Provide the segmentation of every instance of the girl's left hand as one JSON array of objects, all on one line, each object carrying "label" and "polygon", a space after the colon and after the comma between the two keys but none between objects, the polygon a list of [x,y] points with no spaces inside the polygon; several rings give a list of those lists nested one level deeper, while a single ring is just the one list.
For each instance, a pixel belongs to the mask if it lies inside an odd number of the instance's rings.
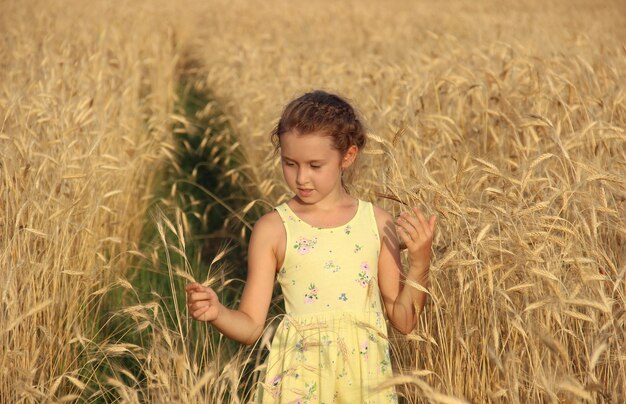
[{"label": "girl's left hand", "polygon": [[436,222],[436,216],[431,216],[428,222],[418,207],[412,209],[415,215],[411,215],[405,212],[401,213],[397,221],[398,229],[398,233],[401,239],[406,245],[409,252],[411,270],[412,269],[416,270],[421,273],[427,271],[430,264],[431,248]]}]

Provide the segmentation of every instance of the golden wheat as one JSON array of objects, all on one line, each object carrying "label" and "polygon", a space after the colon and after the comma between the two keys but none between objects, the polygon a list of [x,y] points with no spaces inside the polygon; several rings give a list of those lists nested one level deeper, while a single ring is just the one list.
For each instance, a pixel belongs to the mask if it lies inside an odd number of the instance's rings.
[{"label": "golden wheat", "polygon": [[[268,347],[276,318],[256,346],[231,353],[211,330],[190,323],[183,306],[168,312],[165,300],[177,302],[177,280],[189,281],[200,260],[186,251],[190,225],[185,214],[152,216],[160,235],[158,244],[143,250],[138,243],[160,161],[182,170],[169,134],[176,123],[187,132],[195,130],[188,117],[173,114],[177,68],[193,72],[199,87],[212,91],[238,136],[234,145],[225,133],[213,133],[199,147],[212,147],[209,164],[230,164],[215,144],[240,151],[247,159],[219,180],[239,184],[249,192],[247,205],[238,211],[208,188],[205,196],[231,211],[227,223],[239,223],[242,240],[251,225],[248,213],[258,206],[267,209],[288,197],[267,137],[284,104],[302,91],[321,87],[346,95],[358,106],[372,135],[355,173],[352,192],[397,213],[407,205],[420,205],[439,216],[429,302],[416,330],[408,336],[392,333],[395,380],[406,402],[530,402],[553,401],[618,402],[626,394],[625,317],[626,295],[626,119],[623,5],[609,1],[596,4],[534,1],[518,3],[450,1],[444,6],[406,1],[308,2],[184,1],[176,8],[162,1],[131,4],[99,1],[88,5],[71,0],[62,6],[31,0],[19,4],[2,3],[0,22],[5,31],[0,43],[0,265],[2,277],[2,373],[0,385],[2,401],[73,401],[116,397],[127,402],[177,401],[246,402],[252,398],[239,388],[259,380],[264,370],[259,352]],[[163,253],[168,257],[171,294],[132,304],[115,313],[151,337],[144,345],[104,340],[98,322],[104,297],[113,290],[138,293],[127,278],[138,261],[156,269]],[[229,278],[222,261],[230,252],[226,249],[212,261],[202,282],[224,289],[240,281]],[[128,357],[141,368],[145,381],[115,360]],[[93,370],[106,363],[111,374],[101,379]],[[210,103],[199,114],[207,117],[217,105]],[[175,205],[169,196],[160,201],[167,208]]]}]

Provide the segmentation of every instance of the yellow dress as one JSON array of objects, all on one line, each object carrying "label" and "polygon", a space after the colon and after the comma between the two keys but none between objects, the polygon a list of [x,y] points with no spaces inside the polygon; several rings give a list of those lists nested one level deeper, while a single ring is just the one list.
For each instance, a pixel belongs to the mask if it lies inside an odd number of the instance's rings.
[{"label": "yellow dress", "polygon": [[359,200],[356,214],[347,224],[332,228],[316,228],[299,219],[286,203],[276,207],[286,229],[287,241],[284,263],[277,276],[283,292],[286,312],[273,337],[264,381],[256,399],[265,403],[397,403],[397,394],[393,387],[376,389],[377,385],[392,376],[386,325],[378,285],[378,260],[380,249],[380,239],[371,203]]}]

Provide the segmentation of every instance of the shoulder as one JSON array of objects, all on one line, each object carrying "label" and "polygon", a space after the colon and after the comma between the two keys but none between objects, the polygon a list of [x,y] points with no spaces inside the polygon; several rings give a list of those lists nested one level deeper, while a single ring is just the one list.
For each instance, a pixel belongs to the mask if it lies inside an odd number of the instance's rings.
[{"label": "shoulder", "polygon": [[374,214],[381,239],[381,243],[384,248],[390,251],[395,255],[401,247],[396,227],[396,222],[393,215],[383,209],[373,205]]},{"label": "shoulder", "polygon": [[392,215],[383,209],[373,204],[372,204],[374,215],[376,221],[379,226],[384,225],[393,224],[394,220]]},{"label": "shoulder", "polygon": [[271,257],[276,260],[277,265],[281,264],[283,259],[282,253],[286,242],[286,233],[280,216],[275,210],[263,215],[255,224],[251,236],[249,244],[249,263],[254,261],[260,257]]},{"label": "shoulder", "polygon": [[284,233],[284,228],[282,220],[279,214],[274,210],[264,215],[255,223],[252,234],[257,236],[270,237],[279,235]]},{"label": "shoulder", "polygon": [[379,234],[381,237],[381,243],[386,239],[390,239],[392,242],[396,242],[397,238],[396,226],[394,218],[390,213],[379,207],[373,204],[372,203],[374,215]]}]

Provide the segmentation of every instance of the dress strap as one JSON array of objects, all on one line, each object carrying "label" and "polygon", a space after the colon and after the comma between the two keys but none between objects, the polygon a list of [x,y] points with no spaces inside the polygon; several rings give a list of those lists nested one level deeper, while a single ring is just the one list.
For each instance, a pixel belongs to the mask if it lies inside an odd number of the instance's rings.
[{"label": "dress strap", "polygon": [[292,232],[290,228],[289,223],[294,221],[294,218],[289,208],[285,202],[275,207],[274,209],[279,215],[283,223],[284,229],[285,227],[287,245],[289,245],[291,241],[291,234]]},{"label": "dress strap", "polygon": [[283,221],[284,223],[287,219],[288,214],[289,216],[289,210],[286,204],[287,203],[282,203],[274,208],[277,212]]}]

